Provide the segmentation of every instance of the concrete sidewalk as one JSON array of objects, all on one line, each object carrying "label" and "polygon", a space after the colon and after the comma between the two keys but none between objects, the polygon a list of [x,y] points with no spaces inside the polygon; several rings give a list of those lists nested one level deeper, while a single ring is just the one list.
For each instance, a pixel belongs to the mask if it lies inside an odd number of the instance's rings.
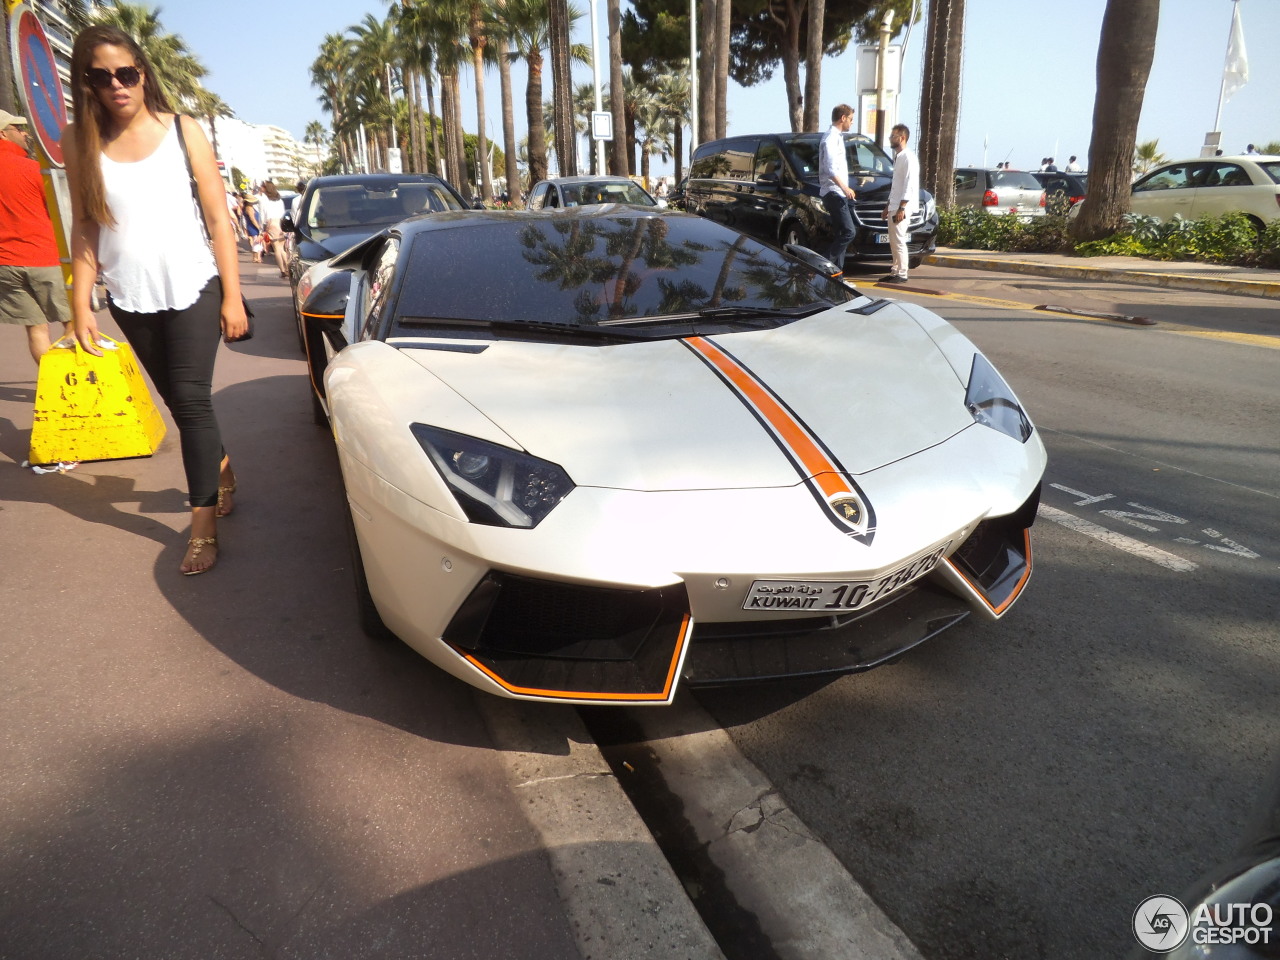
[{"label": "concrete sidewalk", "polygon": [[[0,325],[0,599],[5,613],[0,640],[0,954],[9,960],[148,957],[175,960],[272,957],[568,960],[574,958],[723,960],[720,950],[572,709],[490,701],[442,673],[406,647],[363,638],[354,615],[341,485],[331,438],[310,423],[304,364],[297,351],[286,286],[267,268],[242,262],[246,291],[259,317],[254,340],[219,352],[214,405],[240,481],[236,509],[219,527],[220,563],[205,576],[178,574],[188,522],[177,433],[166,413],[169,434],[152,457],[84,463],[69,473],[38,475],[20,466],[28,453],[36,374],[20,326]],[[119,336],[104,313],[103,331]]]},{"label": "concrete sidewalk", "polygon": [[1024,253],[939,248],[924,261],[933,266],[975,269],[1102,282],[1112,282],[1264,298],[1280,298],[1280,270],[1274,270],[1185,261],[1158,261],[1119,256],[1082,257],[1060,254]]}]

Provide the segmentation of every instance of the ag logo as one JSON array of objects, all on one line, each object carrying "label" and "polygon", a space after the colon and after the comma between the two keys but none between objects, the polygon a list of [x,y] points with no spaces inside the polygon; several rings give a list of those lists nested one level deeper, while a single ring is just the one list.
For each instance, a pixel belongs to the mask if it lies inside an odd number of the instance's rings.
[{"label": "ag logo", "polygon": [[1169,953],[1181,945],[1187,938],[1189,927],[1189,915],[1182,903],[1171,896],[1158,895],[1149,897],[1140,903],[1134,914],[1132,924],[1135,937],[1144,948],[1154,953]]},{"label": "ag logo", "polygon": [[830,506],[837,516],[853,527],[859,525],[862,519],[862,506],[856,498],[850,497],[841,497],[830,502]]}]

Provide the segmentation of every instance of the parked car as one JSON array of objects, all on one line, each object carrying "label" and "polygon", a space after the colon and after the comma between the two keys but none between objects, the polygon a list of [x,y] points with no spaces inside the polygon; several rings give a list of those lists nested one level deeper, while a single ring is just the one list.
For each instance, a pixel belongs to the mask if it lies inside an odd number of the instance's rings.
[{"label": "parked car", "polygon": [[649,207],[664,207],[666,202],[657,199],[628,177],[614,176],[577,176],[540,181],[531,191],[526,205],[529,210],[553,209],[604,203],[617,203]]},{"label": "parked car", "polygon": [[681,178],[677,184],[672,188],[668,200],[669,206],[677,210],[686,210],[686,200],[688,177],[686,176]]},{"label": "parked car", "polygon": [[325,176],[311,179],[301,199],[294,202],[294,212],[282,219],[282,227],[292,238],[288,270],[299,343],[302,347],[302,322],[300,306],[308,291],[302,281],[310,267],[335,255],[406,217],[428,212],[463,209],[469,206],[451,185],[439,177],[429,174],[362,174]]},{"label": "parked car", "polygon": [[865,295],[794,257],[697,215],[614,205],[534,212],[460,211],[406,220],[328,262],[330,272],[303,304],[312,390],[335,440],[354,532],[352,561],[362,624],[374,636],[395,635],[452,675],[495,695],[529,700],[630,705],[670,703],[679,686],[866,669],[890,660],[971,613],[992,621],[1008,612],[1032,574],[1030,536],[1046,461],[1045,447],[1010,387],[971,341],[926,308]]},{"label": "parked car", "polygon": [[1070,208],[1083,201],[1087,193],[1087,174],[1072,172],[1032,172],[1032,176],[1036,179],[1045,191],[1046,203],[1046,210],[1060,215],[1068,212]]},{"label": "parked car", "polygon": [[1044,215],[1046,211],[1046,191],[1036,176],[1029,172],[1000,169],[970,168],[957,168],[954,173],[955,201],[956,206],[976,208],[992,214],[1014,215],[1024,219]]},{"label": "parked car", "polygon": [[[823,134],[812,133],[739,136],[701,144],[694,153],[686,194],[686,209],[778,247],[788,244],[825,248],[831,241],[830,218],[819,197],[818,153]],[[892,259],[884,213],[891,183],[892,161],[873,141],[860,134],[845,134],[848,169],[857,198],[850,203],[856,233],[846,252],[846,262],[882,262]],[[938,221],[932,195],[921,189],[919,208],[910,221],[908,242],[909,264],[916,267],[934,247]]]},{"label": "parked car", "polygon": [[1245,213],[1260,232],[1267,221],[1280,215],[1280,156],[1249,155],[1207,158],[1173,162],[1158,167],[1136,181],[1132,186],[1131,209],[1134,213],[1155,216],[1164,221],[1179,213],[1185,218],[1221,215],[1232,212]]}]

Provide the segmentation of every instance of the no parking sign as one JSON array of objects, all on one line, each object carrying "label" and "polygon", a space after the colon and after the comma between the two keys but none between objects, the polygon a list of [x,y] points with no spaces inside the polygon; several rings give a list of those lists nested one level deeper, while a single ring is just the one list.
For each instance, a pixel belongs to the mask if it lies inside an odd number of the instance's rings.
[{"label": "no parking sign", "polygon": [[28,115],[29,128],[50,163],[60,168],[64,165],[60,134],[67,121],[62,83],[57,71],[56,61],[43,29],[33,10],[24,2],[10,9],[9,28],[15,79]]}]

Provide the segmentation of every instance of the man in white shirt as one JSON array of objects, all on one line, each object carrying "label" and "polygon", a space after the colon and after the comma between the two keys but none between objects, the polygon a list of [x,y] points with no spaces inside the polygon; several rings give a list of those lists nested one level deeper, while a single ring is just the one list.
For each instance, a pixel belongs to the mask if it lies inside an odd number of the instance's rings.
[{"label": "man in white shirt", "polygon": [[1078,164],[1076,155],[1071,155],[1065,169],[1066,172],[1082,172],[1082,167]]},{"label": "man in white shirt", "polygon": [[917,157],[907,146],[910,134],[909,128],[903,124],[897,124],[890,131],[890,144],[895,152],[893,176],[884,216],[888,226],[889,242],[892,258],[892,272],[880,281],[886,283],[906,283],[908,274],[908,237],[910,221],[913,215],[919,208],[919,166]]},{"label": "man in white shirt", "polygon": [[826,253],[827,258],[843,271],[846,248],[856,234],[848,203],[856,198],[856,193],[849,184],[846,147],[844,136],[852,127],[854,116],[853,108],[846,104],[841,104],[832,109],[832,126],[821,142],[819,152],[819,182],[820,198],[831,219],[833,239]]}]

